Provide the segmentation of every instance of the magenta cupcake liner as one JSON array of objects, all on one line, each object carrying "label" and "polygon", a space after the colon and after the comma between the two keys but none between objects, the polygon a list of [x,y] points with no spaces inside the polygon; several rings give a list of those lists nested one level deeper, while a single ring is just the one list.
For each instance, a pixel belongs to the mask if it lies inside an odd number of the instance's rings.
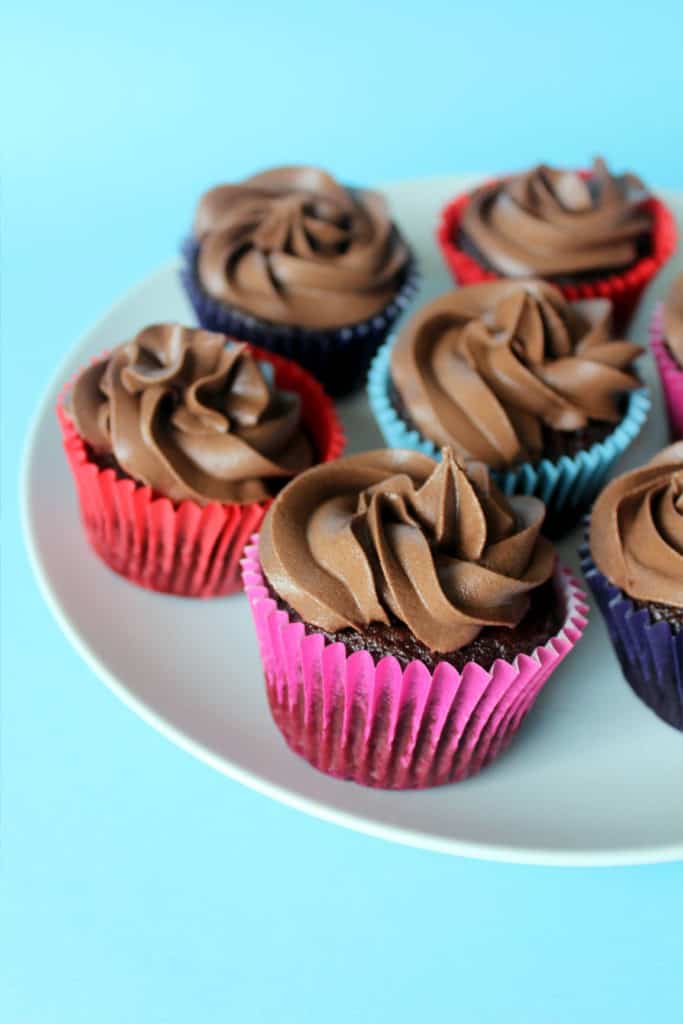
[{"label": "magenta cupcake liner", "polygon": [[651,319],[649,333],[650,343],[657,367],[660,379],[668,417],[671,437],[674,441],[683,438],[683,370],[673,358],[665,341],[663,319],[663,304],[658,304]]},{"label": "magenta cupcake liner", "polygon": [[629,597],[602,574],[593,561],[589,548],[586,543],[580,550],[582,570],[603,616],[624,676],[634,692],[656,715],[676,729],[683,731],[683,630],[676,631],[668,621],[653,621],[648,608],[638,608]]},{"label": "magenta cupcake liner", "polygon": [[558,565],[554,581],[565,605],[565,619],[558,633],[531,654],[518,656],[512,664],[498,659],[488,672],[472,661],[460,672],[444,661],[431,673],[422,662],[414,661],[404,669],[393,655],[375,662],[367,650],[348,654],[342,642],[329,643],[321,633],[309,632],[277,605],[267,589],[258,557],[258,535],[254,535],[242,561],[243,583],[254,617],[272,716],[290,748],[322,772],[368,786],[389,789],[423,788],[463,780],[494,760],[507,747],[548,678],[581,637],[588,612],[582,592],[568,570]]},{"label": "magenta cupcake liner", "polygon": [[368,368],[376,352],[416,294],[419,282],[417,263],[413,255],[400,289],[390,303],[373,316],[361,322],[334,329],[309,329],[271,323],[249,315],[216,300],[206,293],[199,282],[196,267],[199,248],[196,239],[189,236],[182,245],[181,280],[201,326],[257,345],[262,348],[284,356],[298,363],[313,374],[331,396],[340,398],[364,386]]}]

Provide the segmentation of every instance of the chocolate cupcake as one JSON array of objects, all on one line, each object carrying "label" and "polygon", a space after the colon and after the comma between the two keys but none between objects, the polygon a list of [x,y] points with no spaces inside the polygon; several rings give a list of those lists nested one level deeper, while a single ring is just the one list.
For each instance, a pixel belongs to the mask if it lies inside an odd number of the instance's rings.
[{"label": "chocolate cupcake", "polygon": [[341,396],[362,385],[372,356],[415,292],[416,276],[413,258],[380,193],[344,187],[322,170],[297,166],[272,169],[236,184],[218,186],[201,196],[192,234],[184,246],[183,280],[201,325],[252,342],[293,359],[311,371],[330,394]]},{"label": "chocolate cupcake", "polygon": [[418,452],[383,450],[346,457],[300,475],[280,493],[265,518],[260,537],[245,555],[243,579],[256,624],[272,715],[289,746],[323,772],[372,786],[399,788],[431,786],[464,778],[494,759],[506,747],[552,671],[578,639],[585,621],[581,594],[566,571],[557,566],[554,548],[540,534],[545,509],[532,497],[504,498],[482,465],[461,463],[447,448],[439,464]]},{"label": "chocolate cupcake", "polygon": [[636,694],[661,718],[679,730],[683,730],[683,441],[665,449],[642,468],[625,474],[612,481],[599,497],[592,511],[588,545],[582,551],[583,570],[604,617],[624,674]]},{"label": "chocolate cupcake", "polygon": [[289,479],[314,464],[340,455],[344,438],[330,402],[318,384],[297,365],[216,334],[170,323],[150,326],[84,370],[73,381],[57,407],[64,444],[77,487],[83,523],[92,548],[113,569],[137,584],[159,591],[190,596],[225,594],[239,588],[239,560],[249,536],[257,529],[271,500]]},{"label": "chocolate cupcake", "polygon": [[631,174],[612,175],[603,159],[596,159],[589,172],[560,170],[541,164],[526,172],[494,180],[451,202],[444,211],[437,236],[445,258],[458,283],[467,284],[504,277],[539,277],[558,285],[569,300],[601,297],[613,300],[617,328],[625,328],[645,287],[675,249],[676,229],[674,218],[665,205],[649,194],[640,179]]},{"label": "chocolate cupcake", "polygon": [[611,467],[639,430],[650,405],[632,365],[643,350],[631,342],[612,339],[610,303],[605,299],[568,303],[556,288],[542,281],[495,282],[464,287],[429,302],[408,321],[394,342],[381,348],[371,370],[368,389],[372,409],[387,443],[396,447],[412,447],[436,457],[441,446],[450,444],[461,457],[486,462],[504,493],[536,494],[547,506],[546,531],[556,537],[573,527],[593,501]]},{"label": "chocolate cupcake", "polygon": [[661,381],[672,439],[683,438],[683,273],[675,278],[668,292],[664,303],[656,307],[650,326],[650,341]]}]

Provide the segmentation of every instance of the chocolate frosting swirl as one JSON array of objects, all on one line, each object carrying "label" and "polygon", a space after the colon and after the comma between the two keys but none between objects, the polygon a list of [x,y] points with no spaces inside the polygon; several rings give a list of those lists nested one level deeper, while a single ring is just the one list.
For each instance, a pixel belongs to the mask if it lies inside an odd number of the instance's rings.
[{"label": "chocolate frosting swirl", "polygon": [[541,164],[526,172],[486,185],[474,191],[465,209],[461,224],[463,232],[474,244],[485,260],[499,273],[512,277],[535,275],[547,277],[612,271],[631,265],[638,259],[638,242],[652,230],[651,216],[644,206],[647,194],[643,183],[632,174],[612,175],[603,160],[597,158],[587,179],[574,171],[557,170]]},{"label": "chocolate frosting swirl", "polygon": [[452,652],[471,642],[488,625],[515,627],[529,610],[529,592],[551,578],[555,560],[554,549],[539,533],[546,510],[539,500],[527,497],[504,498],[491,482],[483,465],[464,466],[446,449],[440,464],[417,452],[397,450],[380,450],[346,457],[303,473],[280,493],[266,517],[260,537],[260,557],[266,577],[279,596],[308,623],[329,632],[351,627],[359,632],[370,623],[389,624],[393,617],[406,625],[420,642],[436,653]]},{"label": "chocolate frosting swirl", "polygon": [[385,200],[376,192],[346,189],[321,169],[294,166],[277,168],[251,177],[238,184],[217,186],[201,197],[193,229],[199,243],[198,274],[204,290],[215,299],[271,322],[308,328],[333,328],[356,323],[376,314],[392,300],[402,285],[410,259],[408,248],[391,220]]},{"label": "chocolate frosting swirl", "polygon": [[664,306],[664,329],[666,342],[673,357],[683,369],[683,272],[674,279],[668,292]]},{"label": "chocolate frosting swirl", "polygon": [[172,500],[192,499],[200,503],[247,503],[270,498],[274,484],[310,466],[314,460],[311,445],[300,427],[300,396],[274,388],[268,366],[257,362],[244,344],[230,344],[224,335],[170,323],[150,326],[78,375],[70,394],[69,411],[78,432],[97,454],[112,455],[120,467],[131,477]]},{"label": "chocolate frosting swirl", "polygon": [[537,280],[495,282],[459,288],[428,303],[403,328],[391,353],[391,376],[410,417],[422,434],[438,445],[450,445],[464,457],[478,459],[497,469],[541,456],[543,444],[543,426],[560,431],[575,431],[586,426],[590,419],[616,424],[622,417],[618,403],[623,394],[641,385],[629,368],[642,349],[631,342],[610,340],[611,305],[606,299],[568,303],[554,286]]},{"label": "chocolate frosting swirl", "polygon": [[591,555],[599,569],[609,580],[634,599],[646,602],[655,602],[683,609],[683,440],[665,449],[643,467],[612,480],[598,498],[592,513],[590,532]]}]

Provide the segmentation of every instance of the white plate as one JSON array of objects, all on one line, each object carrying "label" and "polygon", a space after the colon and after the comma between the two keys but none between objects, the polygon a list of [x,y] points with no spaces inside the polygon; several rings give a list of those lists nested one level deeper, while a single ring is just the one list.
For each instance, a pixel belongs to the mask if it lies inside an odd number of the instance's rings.
[{"label": "white plate", "polygon": [[[162,320],[194,321],[171,263],[149,277],[125,297],[76,345],[57,373],[38,410],[25,452],[23,491],[25,533],[35,572],[47,601],[68,638],[97,675],[149,723],[192,754],[254,789],[308,813],[383,838],[447,853],[518,862],[567,865],[601,865],[673,860],[683,857],[683,736],[654,717],[633,695],[621,676],[599,615],[594,610],[584,639],[553,677],[508,753],[477,777],[462,784],[420,792],[378,792],[322,776],[289,751],[272,724],[266,702],[255,637],[245,599],[241,596],[204,602],[155,595],[132,586],[103,566],[87,547],[79,524],[74,490],[62,451],[53,409],[61,384],[91,356],[129,337],[147,323]],[[443,291],[449,284],[433,240],[437,211],[444,201],[469,182],[442,178],[394,185],[386,188],[398,219],[418,251],[425,279],[422,297]],[[341,405],[352,451],[381,445],[363,395]],[[641,462],[666,441],[663,413],[655,384],[655,405],[648,426],[623,462],[623,467]],[[644,323],[655,296],[651,293],[639,318],[637,337],[645,339]],[[562,544],[564,558],[575,565],[576,536]],[[655,287],[657,296],[673,273],[670,267]],[[654,371],[648,356],[644,376],[654,383]],[[681,214],[683,197],[669,197]],[[115,628],[106,609],[116,609]]]}]

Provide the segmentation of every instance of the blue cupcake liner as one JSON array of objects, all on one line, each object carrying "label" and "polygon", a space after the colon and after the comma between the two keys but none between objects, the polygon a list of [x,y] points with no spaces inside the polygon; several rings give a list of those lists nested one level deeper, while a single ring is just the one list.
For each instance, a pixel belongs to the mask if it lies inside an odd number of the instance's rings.
[{"label": "blue cupcake liner", "polygon": [[[641,389],[630,394],[624,419],[608,437],[573,456],[563,456],[555,462],[543,457],[537,464],[524,463],[512,469],[491,472],[493,477],[505,495],[519,494],[536,496],[544,502],[547,510],[544,530],[549,536],[558,537],[572,529],[591,506],[615,463],[640,431],[647,417],[651,404],[647,389]],[[390,338],[373,359],[368,378],[368,397],[375,419],[388,446],[416,450],[440,459],[439,448],[402,420],[393,405],[389,394],[390,376],[390,354],[394,338]]]},{"label": "blue cupcake liner", "polygon": [[683,628],[677,632],[667,621],[654,621],[647,608],[637,608],[629,597],[602,574],[593,561],[588,545],[584,544],[579,552],[583,574],[593,594],[604,619],[623,673],[634,692],[655,714],[674,728],[683,731]]},{"label": "blue cupcake liner", "polygon": [[182,245],[181,281],[193,307],[200,325],[206,329],[227,334],[237,339],[251,342],[265,349],[294,360],[312,373],[331,396],[342,397],[361,387],[365,383],[368,367],[377,350],[416,294],[419,283],[419,271],[413,255],[402,286],[390,303],[371,318],[340,328],[315,330],[275,324],[249,315],[215,300],[202,289],[197,273],[198,243],[194,237],[188,237]]}]

